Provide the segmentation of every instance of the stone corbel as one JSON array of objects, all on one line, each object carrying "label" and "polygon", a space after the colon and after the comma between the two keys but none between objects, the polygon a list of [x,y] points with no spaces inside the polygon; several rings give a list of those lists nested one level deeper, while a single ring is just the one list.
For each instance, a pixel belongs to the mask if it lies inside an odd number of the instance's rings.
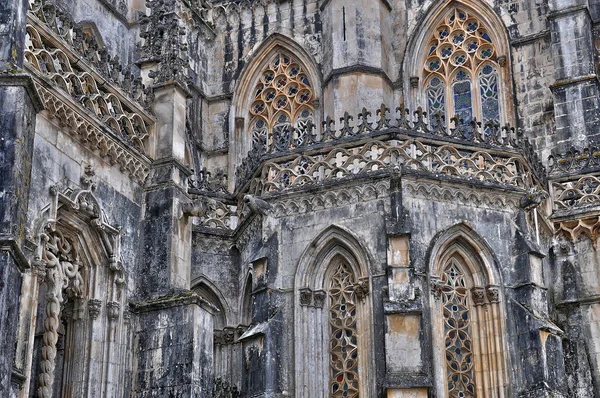
[{"label": "stone corbel", "polygon": [[92,299],[88,300],[88,311],[89,317],[93,320],[97,319],[98,316],[101,310],[101,304],[102,304],[101,300],[97,299]]},{"label": "stone corbel", "polygon": [[484,305],[485,303],[486,292],[485,288],[481,287],[473,287],[471,290],[471,295],[474,305],[477,306]]},{"label": "stone corbel", "polygon": [[300,305],[303,306],[308,306],[312,305],[313,293],[311,289],[309,288],[301,288],[299,291]]},{"label": "stone corbel", "polygon": [[107,303],[107,305],[108,319],[112,321],[118,319],[120,310],[120,303],[119,303],[115,301],[111,301]]},{"label": "stone corbel", "polygon": [[179,216],[180,219],[184,218],[195,217],[200,217],[205,216],[207,211],[207,205],[203,200],[197,199],[196,200],[180,203]]}]

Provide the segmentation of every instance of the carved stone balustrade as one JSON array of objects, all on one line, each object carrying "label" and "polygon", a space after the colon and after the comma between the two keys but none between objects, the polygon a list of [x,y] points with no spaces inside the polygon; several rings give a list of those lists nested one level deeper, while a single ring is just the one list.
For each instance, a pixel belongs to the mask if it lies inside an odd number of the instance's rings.
[{"label": "carved stone balustrade", "polygon": [[34,79],[36,87],[49,114],[60,122],[72,136],[93,151],[97,151],[111,162],[119,164],[122,170],[141,183],[146,179],[152,153],[150,145],[155,122],[154,118],[144,107],[151,98],[141,85],[141,79],[135,79],[129,68],[123,73],[117,57],[111,58],[98,44],[95,38],[84,33],[82,27],[74,23],[67,14],[63,12],[50,1],[38,0],[30,4],[27,20],[27,43],[25,67]]},{"label": "carved stone balustrade", "polygon": [[[323,130],[317,131],[312,123],[302,129],[279,130],[269,134],[267,141],[257,143],[236,170],[236,191],[245,186],[261,164],[266,164],[262,170],[259,184],[263,184],[258,191],[270,192],[285,189],[291,186],[319,182],[402,165],[407,169],[413,169],[435,174],[445,174],[523,189],[529,189],[534,175],[540,182],[545,183],[545,171],[530,143],[510,126],[482,125],[475,121],[465,124],[456,118],[451,119],[450,128],[442,127],[430,129],[425,112],[418,109],[411,118],[408,109],[398,107],[393,119],[389,109],[383,106],[373,114],[365,109],[357,116],[358,123],[352,124],[354,118],[347,113],[340,120],[341,124],[338,129],[330,118],[323,122]],[[279,158],[285,158],[286,162],[279,162]],[[437,126],[446,126],[438,122]]]},{"label": "carved stone balustrade", "polygon": [[572,148],[564,152],[554,151],[548,160],[550,187],[550,192],[553,202],[554,216],[560,218],[569,218],[570,215],[581,214],[600,207],[600,149],[593,147],[587,147],[582,149]]}]

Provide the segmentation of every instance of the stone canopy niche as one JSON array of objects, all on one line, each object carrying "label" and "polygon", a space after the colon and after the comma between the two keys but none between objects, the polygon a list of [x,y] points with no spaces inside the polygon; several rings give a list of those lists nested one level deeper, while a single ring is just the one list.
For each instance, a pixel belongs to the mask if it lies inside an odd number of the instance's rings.
[{"label": "stone canopy niche", "polygon": [[39,235],[39,256],[36,262],[38,284],[32,284],[31,296],[37,300],[37,323],[35,331],[30,389],[38,398],[92,396],[95,392],[102,396],[120,396],[124,380],[124,366],[114,359],[121,357],[126,344],[128,313],[123,313],[125,275],[120,259],[119,230],[109,225],[98,200],[93,193],[95,186],[89,179],[93,172],[87,169],[87,189],[74,192],[59,193],[55,187],[51,189],[52,202],[48,210],[48,218],[42,224]]}]

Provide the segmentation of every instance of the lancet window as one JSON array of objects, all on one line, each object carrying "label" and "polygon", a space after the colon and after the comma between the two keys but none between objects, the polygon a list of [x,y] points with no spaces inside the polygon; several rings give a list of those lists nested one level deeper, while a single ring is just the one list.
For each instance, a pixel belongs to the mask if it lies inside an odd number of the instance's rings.
[{"label": "lancet window", "polygon": [[330,316],[329,320],[330,330],[330,397],[334,398],[341,397],[359,397],[358,360],[357,321],[357,312],[354,289],[356,282],[355,276],[348,264],[340,262],[337,266],[329,282],[328,291],[330,303],[329,308]]},{"label": "lancet window", "polygon": [[488,29],[481,20],[461,9],[453,9],[434,30],[427,47],[427,56],[424,67],[424,85],[428,111],[431,125],[436,128],[443,123],[447,126],[451,118],[458,115],[458,123],[466,124],[474,120],[482,122],[483,126],[499,126],[501,117],[500,94],[501,83],[499,77],[500,62],[495,45]]},{"label": "lancet window", "polygon": [[302,139],[307,131],[307,126],[314,121],[313,88],[306,72],[299,61],[292,56],[285,53],[279,52],[274,55],[263,71],[253,93],[253,100],[250,110],[250,127],[253,145],[261,145],[268,149],[274,145],[274,141],[288,141],[292,139]]},{"label": "lancet window", "polygon": [[471,311],[468,294],[469,293],[461,267],[455,260],[451,260],[442,275],[442,292],[444,325],[446,375],[448,396],[452,398],[462,398],[475,397],[474,361],[471,334]]}]

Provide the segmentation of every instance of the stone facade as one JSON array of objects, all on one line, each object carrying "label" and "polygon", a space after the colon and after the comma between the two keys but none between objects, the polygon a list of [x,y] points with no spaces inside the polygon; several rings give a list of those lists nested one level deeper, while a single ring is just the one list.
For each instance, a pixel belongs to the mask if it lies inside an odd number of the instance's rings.
[{"label": "stone facade", "polygon": [[600,397],[600,149],[600,3],[590,0],[517,1],[513,0],[241,0],[10,0],[0,3],[0,351],[0,395],[8,397],[537,397]]}]

